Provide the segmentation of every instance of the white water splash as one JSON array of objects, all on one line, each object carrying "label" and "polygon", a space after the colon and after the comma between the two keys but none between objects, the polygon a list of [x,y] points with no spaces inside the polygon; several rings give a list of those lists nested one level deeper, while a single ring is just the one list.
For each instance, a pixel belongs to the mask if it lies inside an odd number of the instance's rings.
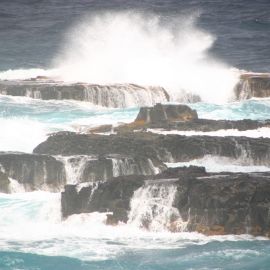
[{"label": "white water splash", "polygon": [[177,208],[173,207],[173,203],[174,201],[177,188],[175,185],[167,184],[147,184],[135,191],[132,199],[130,205],[131,210],[130,210],[128,223],[137,227],[146,228],[152,231],[161,231],[166,230],[171,228],[172,225],[176,220],[178,225],[181,224],[183,230],[186,224],[182,220]]},{"label": "white water splash", "polygon": [[175,99],[185,92],[191,92],[200,96],[206,101],[226,101],[230,95],[233,88],[238,79],[238,72],[209,56],[208,51],[214,44],[215,38],[210,34],[196,27],[196,17],[187,17],[172,19],[170,23],[161,21],[158,16],[151,14],[142,15],[137,12],[111,12],[84,18],[68,32],[62,46],[61,50],[53,62],[53,66],[58,70],[60,78],[65,81],[79,81],[103,84],[122,83],[134,83],[142,85],[157,85],[165,87]]},{"label": "white water splash", "polygon": [[0,72],[0,80],[23,80],[28,79],[35,78],[38,76],[55,77],[53,76],[57,73],[56,72],[55,70],[47,70],[36,68],[32,68],[34,69],[25,69],[9,70]]},{"label": "white water splash", "polygon": [[113,176],[116,177],[123,175],[129,175],[136,174],[136,165],[134,164],[134,160],[130,158],[111,158],[112,162]]},{"label": "white water splash", "polygon": [[24,193],[25,191],[25,190],[24,186],[17,181],[17,180],[10,178],[9,179],[9,187],[10,193]]},{"label": "white water splash", "polygon": [[219,236],[209,237],[196,233],[172,233],[163,230],[158,232],[148,231],[142,230],[135,226],[130,225],[108,226],[105,225],[106,213],[95,213],[74,215],[63,221],[61,220],[60,197],[60,193],[39,192],[4,194],[0,194],[0,210],[1,214],[0,225],[0,249],[3,251],[12,251],[23,252],[53,256],[67,256],[87,260],[102,260],[113,258],[126,251],[137,249],[162,249],[179,248],[187,246],[191,244],[196,245],[204,244],[210,241],[223,241],[252,240],[256,238],[246,235],[238,236]]},{"label": "white water splash", "polygon": [[91,156],[81,155],[76,155],[74,156],[54,156],[57,160],[61,161],[64,165],[66,176],[66,180],[67,184],[76,184],[81,182],[84,170],[88,162],[89,161],[97,159]]},{"label": "white water splash", "polygon": [[36,146],[42,141],[46,140],[47,136],[48,129],[46,125],[37,121],[31,119],[14,117],[12,118],[0,118],[0,122],[1,130],[5,132],[0,132],[0,151],[18,151],[31,153]]},{"label": "white water splash", "polygon": [[[40,76],[47,76],[53,79],[66,82],[82,82],[106,85],[131,83],[146,86],[161,86],[168,90],[173,100],[184,99],[186,94],[192,93],[201,97],[204,101],[215,102],[227,102],[231,96],[233,89],[239,78],[240,72],[213,58],[208,53],[215,41],[215,37],[196,26],[196,16],[175,18],[168,23],[163,21],[157,16],[153,14],[141,14],[137,12],[129,12],[118,12],[102,13],[94,16],[87,16],[82,19],[67,32],[60,50],[52,61],[52,69],[46,70],[39,69],[19,70],[11,70],[0,73],[0,80],[28,79]],[[125,97],[129,103],[129,97]]]}]

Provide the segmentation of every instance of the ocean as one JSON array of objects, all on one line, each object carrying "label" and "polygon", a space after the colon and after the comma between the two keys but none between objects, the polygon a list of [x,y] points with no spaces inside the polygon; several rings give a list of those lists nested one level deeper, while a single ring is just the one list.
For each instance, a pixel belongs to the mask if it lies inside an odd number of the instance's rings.
[{"label": "ocean", "polygon": [[[266,0],[227,0],[192,0],[188,1],[176,0],[110,0],[49,0],[0,0],[0,80],[23,80],[45,75],[64,82],[78,82],[104,84],[125,83],[163,86],[174,99],[173,104],[189,91],[201,97],[201,102],[188,104],[192,109],[196,109],[200,118],[234,120],[248,119],[267,120],[270,114],[270,98],[260,98],[238,101],[232,99],[232,92],[240,72],[270,72],[270,2]],[[65,269],[69,270],[116,269],[134,270],[221,269],[270,270],[270,239],[245,235],[207,236],[193,232],[171,233],[159,227],[149,231],[139,228],[135,222],[113,226],[104,225],[104,214],[98,213],[73,215],[66,220],[61,220],[60,194],[43,191],[26,192],[14,179],[12,194],[0,194],[0,270],[22,269],[29,270]],[[0,152],[20,152],[29,153],[51,133],[62,131],[82,131],[86,128],[104,124],[128,123],[135,119],[139,111],[138,105],[125,108],[107,108],[81,101],[63,100],[46,100],[0,95]],[[270,171],[267,166],[249,166],[241,164],[231,164],[230,160],[206,157],[200,160],[179,164],[205,166],[209,172],[232,171]],[[270,127],[243,132],[235,130],[219,131],[211,135],[227,136],[270,137]],[[185,133],[181,135],[200,134],[195,132]]]}]

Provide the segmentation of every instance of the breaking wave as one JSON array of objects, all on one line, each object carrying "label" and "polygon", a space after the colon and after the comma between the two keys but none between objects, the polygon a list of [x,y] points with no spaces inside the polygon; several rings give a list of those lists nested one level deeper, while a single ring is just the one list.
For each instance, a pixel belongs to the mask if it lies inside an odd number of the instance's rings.
[{"label": "breaking wave", "polygon": [[168,90],[173,100],[182,99],[188,92],[199,96],[205,101],[217,103],[227,101],[230,97],[232,90],[238,79],[239,71],[210,56],[209,52],[215,41],[215,37],[209,33],[197,27],[197,16],[175,18],[169,22],[153,14],[141,14],[137,12],[125,12],[116,12],[104,13],[94,16],[87,16],[70,29],[65,36],[61,49],[52,61],[52,68],[48,70],[12,70],[0,73],[0,79],[26,79],[42,75],[52,77],[59,80],[69,82],[84,82],[101,84],[132,83],[143,85],[156,85],[164,87]]},{"label": "breaking wave", "polygon": [[120,12],[114,13],[110,12],[83,20],[68,33],[62,50],[53,62],[60,72],[61,80],[81,81],[104,84],[119,83],[135,83],[145,85],[159,85],[165,87],[175,99],[187,92],[191,92],[198,95],[204,100],[218,102],[227,100],[238,78],[237,73],[224,64],[209,56],[208,51],[213,45],[215,40],[214,36],[196,27],[196,17],[174,19],[168,23],[163,21],[158,17],[152,14],[144,15],[132,12]]}]

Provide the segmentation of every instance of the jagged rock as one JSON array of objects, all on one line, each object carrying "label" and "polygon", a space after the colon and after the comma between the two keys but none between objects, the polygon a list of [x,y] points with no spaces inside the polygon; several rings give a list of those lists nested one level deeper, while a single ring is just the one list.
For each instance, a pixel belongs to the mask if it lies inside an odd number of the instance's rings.
[{"label": "jagged rock", "polygon": [[270,219],[269,215],[270,199],[270,173],[253,173],[249,174],[239,173],[237,174],[223,174],[211,175],[193,178],[181,178],[177,184],[178,188],[177,196],[175,201],[175,205],[179,211],[184,221],[188,221],[187,231],[197,231],[208,235],[231,234],[243,234],[248,233],[256,236],[260,235],[270,237]]},{"label": "jagged rock", "polygon": [[113,177],[125,175],[152,175],[156,174],[165,169],[166,169],[166,165],[161,162],[153,164],[151,160],[143,157],[137,158],[128,156],[120,155],[101,155],[97,157],[90,155],[74,155],[72,156],[57,156],[57,159],[61,161],[65,165],[66,173],[67,184],[79,183],[88,182],[105,181]]},{"label": "jagged rock", "polygon": [[178,162],[189,161],[194,159],[201,158],[206,155],[211,155],[235,158],[241,158],[249,164],[265,165],[269,165],[270,142],[269,138],[228,137],[200,136],[159,135],[157,134],[142,132],[108,135],[110,136],[100,135],[78,134],[70,132],[71,133],[60,133],[50,137],[44,142],[39,145],[34,149],[34,153],[54,155],[104,155],[117,154],[127,156],[138,159],[150,159],[154,166],[160,167],[160,162]]},{"label": "jagged rock", "polygon": [[[147,130],[148,128],[155,129],[171,130],[188,131],[200,131],[207,132],[228,129],[246,130],[250,130],[270,126],[270,120],[265,120],[263,121],[246,119],[233,121],[234,120],[220,120],[202,119],[198,119],[197,112],[185,105],[166,105],[158,104],[153,107],[145,107],[141,108],[139,113],[135,121],[128,124],[124,124],[114,128],[114,131],[119,133],[130,132],[138,130]],[[90,133],[97,133],[102,132],[103,128],[102,126],[95,129],[90,130]],[[110,130],[113,129],[111,125]]]},{"label": "jagged rock", "polygon": [[[175,207],[179,212],[178,221],[176,218],[166,227],[173,231],[179,231],[178,223],[185,223],[186,227],[181,227],[181,230],[190,231],[197,231],[209,235],[232,234],[239,234],[248,233],[257,236],[270,236],[270,218],[269,214],[270,204],[270,173],[236,173],[216,174],[206,173],[203,168],[190,167],[188,168],[175,168],[154,177],[138,176],[129,176],[114,178],[107,182],[82,187],[73,185],[66,186],[61,198],[63,218],[73,214],[95,212],[113,212],[107,216],[107,224],[114,225],[120,222],[127,222],[130,209],[130,203],[135,191],[143,187],[147,188],[150,185],[157,185],[156,188],[168,185],[174,185],[177,189],[172,206],[171,204],[166,207]],[[177,179],[172,181],[172,177]],[[152,207],[156,207],[153,203]]]},{"label": "jagged rock", "polygon": [[94,183],[96,184],[90,183],[88,187],[83,186],[81,189],[80,185],[66,185],[64,192],[61,193],[61,202],[62,212],[63,218],[73,214],[86,213],[98,211],[99,212],[113,212],[113,218],[111,215],[110,218],[112,220],[127,222],[127,215],[130,208],[129,203],[131,197],[136,189],[143,185],[145,176],[122,176],[106,182]]},{"label": "jagged rock", "polygon": [[185,105],[172,105],[156,104],[155,106],[151,107],[141,107],[138,115],[134,122],[134,124],[142,125],[149,124],[154,124],[162,122],[177,122],[179,121],[184,122],[199,118],[198,117],[197,112],[189,107]]},{"label": "jagged rock", "polygon": [[15,179],[25,187],[25,189],[29,191],[43,189],[53,191],[58,191],[66,184],[65,172],[63,164],[52,157],[43,155],[22,154],[18,153],[0,153],[0,164],[4,171],[7,176],[13,179]]},{"label": "jagged rock", "polygon": [[44,155],[31,154],[13,153],[0,153],[0,165],[6,174],[0,173],[0,191],[8,192],[9,181],[7,177],[14,179],[24,186],[27,191],[38,190],[43,190],[58,191],[62,189],[66,183],[79,183],[88,182],[105,181],[114,177],[125,175],[153,175],[167,168],[162,162],[155,164],[159,167],[154,167],[153,163],[148,159],[143,157],[139,158],[132,158],[128,156],[118,155],[112,155],[95,157],[89,156],[79,156],[63,157],[59,156],[55,157]]},{"label": "jagged rock", "polygon": [[25,96],[37,99],[52,100],[50,99],[58,100],[69,99],[90,102],[94,104],[106,107],[126,107],[147,106],[151,106],[157,103],[169,101],[169,96],[165,89],[161,87],[145,87],[132,84],[101,85],[87,84],[80,83],[72,84],[67,84],[54,82],[34,81],[0,81],[0,94],[16,96]]},{"label": "jagged rock", "polygon": [[98,181],[105,181],[113,177],[125,175],[153,175],[167,168],[163,163],[159,162],[155,168],[151,160],[147,159],[143,157],[139,158],[133,158],[126,156],[121,156],[117,156],[101,157],[99,159],[93,160],[86,162],[79,182]]},{"label": "jagged rock", "polygon": [[9,187],[10,181],[7,174],[6,174],[0,170],[0,192],[5,193],[9,193],[10,191]]},{"label": "jagged rock", "polygon": [[251,73],[247,74],[243,74],[240,78],[240,80],[234,89],[235,97],[238,100],[249,99],[253,97],[262,98],[266,97],[270,97],[270,74],[268,73],[257,74],[255,73]]},{"label": "jagged rock", "polygon": [[[166,128],[170,130],[173,129],[183,131],[199,131],[208,132],[220,130],[232,129],[236,129],[240,131],[257,129],[263,127],[270,127],[270,120],[262,120],[264,121],[256,120],[245,119],[243,120],[221,120],[201,119],[196,119],[191,121],[182,123],[180,122],[173,125],[170,125]],[[155,128],[161,128],[163,127],[159,127],[155,126]]]}]

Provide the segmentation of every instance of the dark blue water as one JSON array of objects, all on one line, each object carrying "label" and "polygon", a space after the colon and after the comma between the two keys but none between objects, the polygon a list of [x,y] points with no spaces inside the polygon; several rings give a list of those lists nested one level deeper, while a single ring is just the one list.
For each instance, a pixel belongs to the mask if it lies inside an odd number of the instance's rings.
[{"label": "dark blue water", "polygon": [[47,68],[55,54],[59,50],[63,36],[72,25],[86,15],[90,16],[101,10],[139,10],[143,12],[153,12],[166,19],[187,14],[200,14],[197,23],[200,28],[208,31],[216,36],[216,42],[210,52],[229,64],[238,68],[256,71],[270,71],[270,65],[270,0],[264,0],[194,0],[168,0],[164,1],[158,0],[79,0],[75,1],[71,0],[0,0],[0,70],[37,67]]}]

